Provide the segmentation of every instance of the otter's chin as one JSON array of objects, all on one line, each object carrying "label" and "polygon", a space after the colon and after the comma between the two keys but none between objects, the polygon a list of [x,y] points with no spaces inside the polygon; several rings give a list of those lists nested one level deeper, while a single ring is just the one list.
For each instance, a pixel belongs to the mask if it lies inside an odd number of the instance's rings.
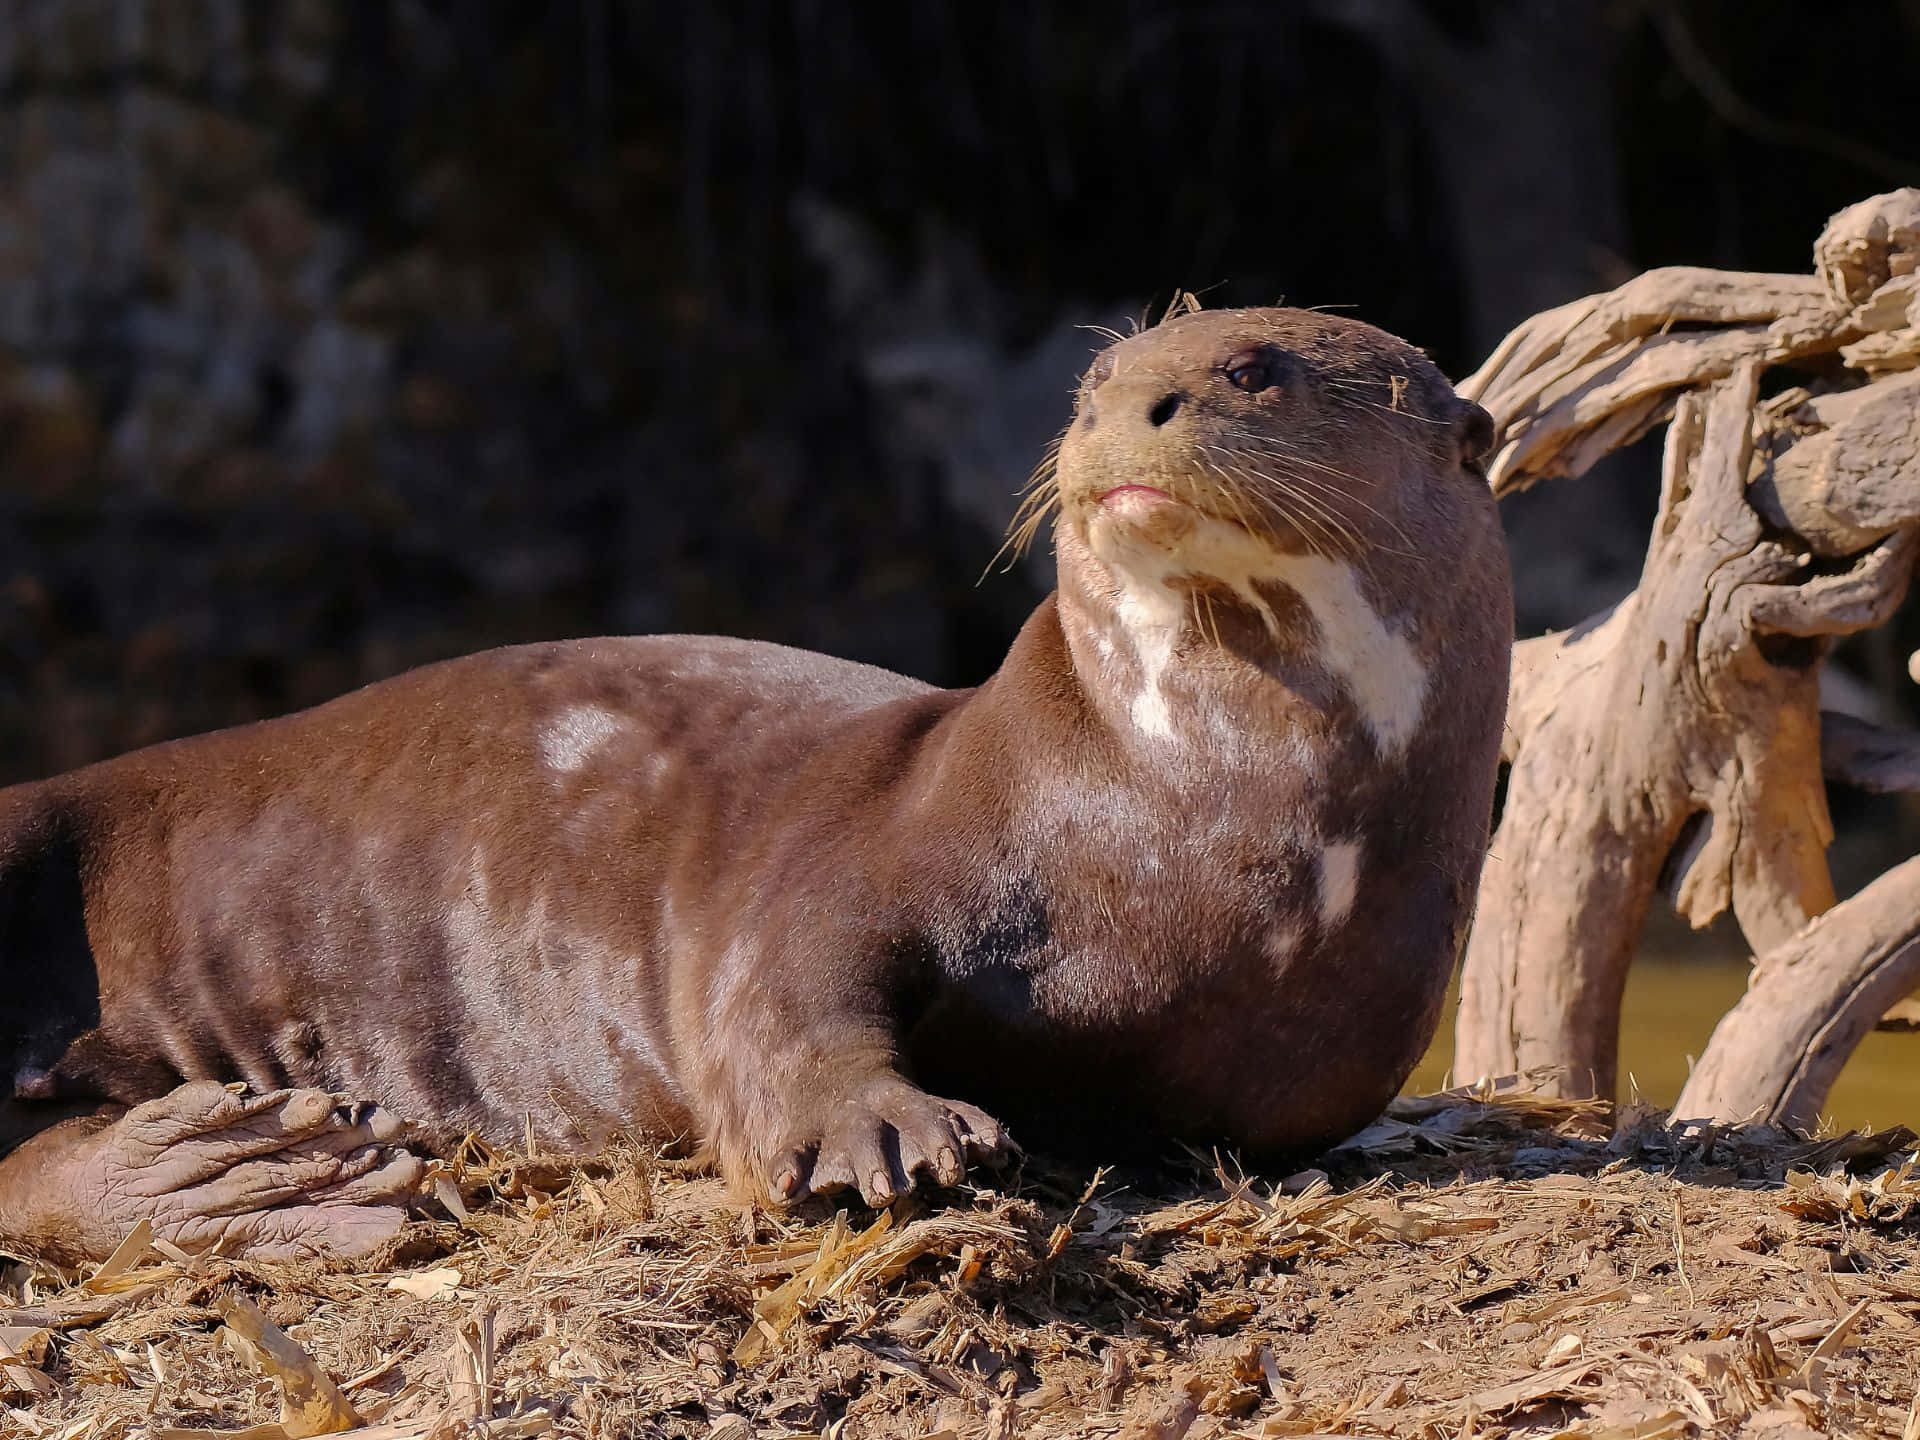
[{"label": "otter's chin", "polygon": [[1089,548],[1104,559],[1117,560],[1142,551],[1174,552],[1178,550],[1202,525],[1205,518],[1198,510],[1154,487],[1127,484],[1091,498],[1082,510],[1082,530]]},{"label": "otter's chin", "polygon": [[1278,578],[1292,561],[1317,549],[1286,525],[1251,527],[1234,518],[1212,514],[1194,505],[1172,502],[1145,506],[1110,507],[1095,503],[1076,508],[1075,527],[1087,551],[1115,577],[1156,586],[1199,583],[1216,585],[1249,597],[1253,583]]}]

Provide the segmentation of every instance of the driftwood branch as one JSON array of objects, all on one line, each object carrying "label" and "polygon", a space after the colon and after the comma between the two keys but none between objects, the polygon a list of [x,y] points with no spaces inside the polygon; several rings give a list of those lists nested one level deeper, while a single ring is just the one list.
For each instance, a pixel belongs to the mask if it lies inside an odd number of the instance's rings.
[{"label": "driftwood branch", "polygon": [[1863,1036],[1907,993],[1920,986],[1920,857],[1899,865],[1757,961],[1749,991],[1721,1022],[1674,1108],[1676,1117],[1759,1122],[1813,1128],[1834,1079]]},{"label": "driftwood branch", "polygon": [[[1869,200],[1837,215],[1818,244],[1815,276],[1739,275],[1692,269],[1654,270],[1616,291],[1537,316],[1517,329],[1462,388],[1490,409],[1503,431],[1489,479],[1504,494],[1550,476],[1573,474],[1670,416],[1658,512],[1639,586],[1621,605],[1571,631],[1517,644],[1505,750],[1511,766],[1505,811],[1492,845],[1463,975],[1455,1069],[1465,1079],[1555,1069],[1567,1094],[1613,1093],[1621,990],[1647,909],[1663,886],[1696,927],[1731,909],[1756,954],[1772,957],[1811,933],[1824,953],[1859,938],[1848,926],[1815,926],[1835,902],[1824,851],[1833,837],[1822,777],[1832,773],[1868,788],[1903,789],[1920,773],[1920,751],[1899,737],[1821,718],[1818,673],[1833,638],[1884,623],[1905,597],[1920,537],[1920,189]],[[1812,361],[1817,382],[1760,400],[1762,372],[1789,361]],[[1774,1036],[1783,1056],[1796,1044],[1795,1020],[1782,1014]],[[1824,1069],[1813,1066],[1792,1103],[1801,1107]],[[1748,1048],[1759,1043],[1749,1017],[1738,1030]],[[1831,1015],[1830,1037],[1854,1033]]]},{"label": "driftwood branch", "polygon": [[1506,495],[1553,476],[1578,475],[1609,451],[1638,437],[1668,413],[1678,392],[1727,375],[1743,360],[1769,365],[1834,352],[1865,376],[1910,371],[1920,365],[1920,324],[1913,257],[1920,252],[1920,189],[1909,188],[1867,200],[1836,215],[1816,243],[1815,276],[1729,273],[1681,266],[1650,271],[1607,295],[1591,297],[1536,315],[1513,331],[1459,390],[1491,411],[1503,437],[1488,470],[1496,494]]}]

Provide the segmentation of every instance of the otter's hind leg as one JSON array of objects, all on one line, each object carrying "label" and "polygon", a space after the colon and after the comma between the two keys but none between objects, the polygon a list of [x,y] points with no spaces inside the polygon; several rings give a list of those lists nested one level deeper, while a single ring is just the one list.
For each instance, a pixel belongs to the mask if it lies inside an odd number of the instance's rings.
[{"label": "otter's hind leg", "polygon": [[326,1253],[345,1258],[366,1254],[397,1234],[424,1175],[423,1163],[400,1144],[402,1126],[389,1112],[370,1106],[345,1106],[316,1089],[241,1094],[214,1081],[194,1081],[129,1110],[116,1107],[61,1121],[34,1135],[0,1160],[0,1247],[71,1265],[102,1259],[144,1218],[158,1236],[190,1252],[213,1250],[260,1260]]}]

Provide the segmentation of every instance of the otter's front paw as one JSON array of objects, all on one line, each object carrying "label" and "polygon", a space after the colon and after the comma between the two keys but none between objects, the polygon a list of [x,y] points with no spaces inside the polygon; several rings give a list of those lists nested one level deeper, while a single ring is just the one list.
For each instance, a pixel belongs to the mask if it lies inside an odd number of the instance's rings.
[{"label": "otter's front paw", "polygon": [[894,1075],[869,1081],[823,1111],[821,1123],[777,1152],[768,1171],[768,1187],[774,1199],[791,1204],[811,1194],[854,1188],[870,1206],[885,1206],[905,1193],[922,1177],[944,1186],[960,1183],[970,1167],[1003,1165],[1020,1153],[1000,1122],[969,1103],[933,1097]]}]

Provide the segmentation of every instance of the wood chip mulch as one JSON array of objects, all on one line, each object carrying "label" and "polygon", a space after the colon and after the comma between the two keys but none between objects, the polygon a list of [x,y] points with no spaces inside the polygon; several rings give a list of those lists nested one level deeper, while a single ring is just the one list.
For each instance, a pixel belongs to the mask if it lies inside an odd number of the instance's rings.
[{"label": "wood chip mulch", "polygon": [[370,1440],[541,1436],[1116,1437],[1165,1440],[1341,1434],[1419,1437],[1586,1436],[1604,1440],[1823,1434],[1920,1438],[1920,1155],[1908,1130],[1810,1139],[1762,1129],[1671,1128],[1660,1113],[1488,1090],[1408,1098],[1313,1170],[1278,1179],[1244,1176],[1230,1160],[1193,1156],[1151,1173],[1072,1173],[1041,1163],[949,1203],[782,1218],[731,1208],[718,1181],[639,1153],[582,1166],[503,1156],[474,1145],[438,1178],[452,1220],[418,1223],[373,1267],[269,1266],[182,1255],[138,1232],[94,1275],[63,1278],[16,1263],[0,1275],[0,1435],[52,1440],[270,1440],[338,1432]]}]

